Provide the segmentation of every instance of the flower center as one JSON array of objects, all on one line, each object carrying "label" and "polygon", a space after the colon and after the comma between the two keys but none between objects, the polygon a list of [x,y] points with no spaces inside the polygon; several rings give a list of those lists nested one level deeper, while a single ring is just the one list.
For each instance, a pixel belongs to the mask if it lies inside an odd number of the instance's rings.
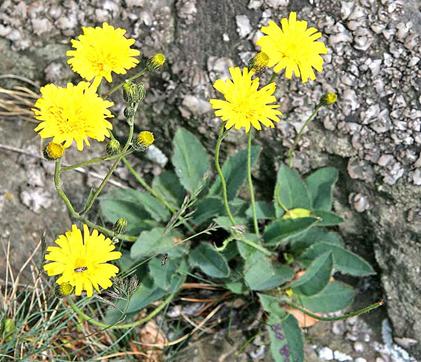
[{"label": "flower center", "polygon": [[87,264],[86,260],[82,258],[77,258],[74,264],[74,272],[81,273],[82,273],[88,270]]}]

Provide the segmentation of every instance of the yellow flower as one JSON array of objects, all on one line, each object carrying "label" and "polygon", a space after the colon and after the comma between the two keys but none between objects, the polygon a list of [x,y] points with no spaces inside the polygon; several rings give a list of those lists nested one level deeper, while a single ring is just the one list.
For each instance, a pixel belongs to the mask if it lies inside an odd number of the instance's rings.
[{"label": "yellow flower", "polygon": [[146,149],[154,143],[155,139],[153,133],[149,131],[141,131],[136,138],[136,139],[133,145],[136,150],[144,150]]},{"label": "yellow flower", "polygon": [[125,74],[127,70],[136,66],[140,61],[134,57],[141,55],[139,50],[129,48],[135,43],[135,39],[127,39],[124,35],[126,31],[121,28],[115,28],[103,22],[102,27],[82,27],[83,33],[76,40],[72,39],[72,46],[76,49],[67,51],[67,56],[71,57],[68,61],[74,71],[85,79],[89,81],[96,77],[100,80],[103,76],[108,82],[112,81],[112,72],[119,74]]},{"label": "yellow flower", "polygon": [[255,72],[246,68],[233,67],[229,69],[232,79],[224,80],[219,79],[214,83],[213,87],[224,95],[225,100],[215,99],[210,100],[212,107],[216,110],[215,115],[219,117],[226,122],[226,128],[229,129],[234,126],[237,129],[245,128],[247,133],[252,125],[256,130],[261,130],[261,122],[264,126],[274,128],[273,122],[279,122],[279,117],[282,113],[276,108],[280,108],[278,104],[270,104],[277,100],[273,95],[275,91],[276,87],[275,83],[268,84],[259,90],[259,78],[251,79]]},{"label": "yellow flower", "polygon": [[321,104],[324,105],[331,105],[337,102],[337,97],[336,93],[330,92],[329,92],[322,96],[322,97],[320,101]]},{"label": "yellow flower", "polygon": [[148,60],[147,64],[147,68],[152,71],[153,70],[157,70],[165,64],[166,59],[165,55],[161,53],[158,53],[149,59]]},{"label": "yellow flower", "polygon": [[311,211],[307,209],[299,208],[294,208],[296,209],[291,209],[287,211],[283,217],[283,219],[295,219],[309,217],[311,216]]},{"label": "yellow flower", "polygon": [[115,276],[119,270],[117,266],[107,263],[108,261],[119,259],[122,254],[117,251],[113,251],[115,247],[110,239],[99,233],[94,229],[91,235],[88,228],[85,224],[83,227],[84,235],[74,224],[71,231],[67,231],[64,235],[60,235],[55,242],[59,246],[51,246],[47,248],[46,260],[51,262],[44,265],[44,269],[49,276],[61,275],[56,281],[58,285],[70,284],[75,290],[75,295],[81,295],[82,291],[86,291],[88,296],[93,296],[93,289],[99,292],[99,288],[106,289],[112,285],[111,278]]},{"label": "yellow flower", "polygon": [[261,52],[259,52],[251,59],[248,66],[249,68],[254,70],[258,73],[262,71],[267,66],[269,61],[269,57],[265,53]]},{"label": "yellow flower", "polygon": [[261,51],[265,52],[269,57],[268,67],[273,67],[275,72],[278,73],[285,68],[285,75],[289,80],[294,75],[301,78],[304,83],[309,79],[314,80],[315,76],[313,68],[320,72],[323,70],[323,59],[319,54],[327,54],[327,49],[324,43],[316,40],[321,37],[321,33],[314,27],[307,28],[307,21],[296,21],[296,12],[291,12],[288,19],[284,17],[281,21],[282,29],[273,20],[266,26],[262,27],[261,31],[266,35],[262,37],[257,41],[257,45],[261,47]]},{"label": "yellow flower", "polygon": [[53,143],[55,142],[50,142],[44,149],[44,157],[49,160],[56,160],[60,158],[64,155],[64,148],[61,144]]},{"label": "yellow flower", "polygon": [[86,82],[81,82],[75,86],[69,83],[66,88],[59,87],[53,84],[49,84],[41,88],[41,93],[42,97],[37,100],[33,109],[36,119],[42,121],[35,129],[43,139],[53,137],[53,142],[59,144],[63,144],[64,149],[70,147],[74,139],[76,143],[78,150],[83,150],[84,142],[89,146],[89,142],[88,137],[98,141],[102,141],[109,136],[109,130],[112,129],[112,124],[105,119],[113,116],[107,108],[113,105],[113,103],[100,98],[92,87]]}]

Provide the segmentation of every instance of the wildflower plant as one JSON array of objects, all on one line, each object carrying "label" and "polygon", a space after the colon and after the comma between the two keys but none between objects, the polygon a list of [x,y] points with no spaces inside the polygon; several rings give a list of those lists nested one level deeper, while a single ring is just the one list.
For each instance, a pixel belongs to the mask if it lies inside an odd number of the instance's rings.
[{"label": "wildflower plant", "polygon": [[[337,169],[330,167],[319,169],[304,177],[291,167],[293,157],[302,133],[322,107],[333,106],[337,95],[329,93],[323,97],[298,134],[286,156],[287,164],[280,165],[275,184],[266,186],[274,191],[271,201],[256,197],[252,173],[259,160],[261,147],[253,144],[254,130],[264,132],[283,120],[275,93],[279,71],[284,69],[287,80],[294,74],[304,82],[316,78],[313,69],[322,72],[323,56],[328,50],[320,39],[321,34],[291,13],[288,19],[281,19],[282,30],[274,21],[262,29],[264,36],[257,42],[261,50],[247,67],[233,67],[229,69],[231,78],[214,82],[214,87],[220,97],[209,99],[216,116],[222,120],[216,142],[214,161],[195,134],[181,127],[175,133],[171,158],[173,168],[164,171],[148,183],[130,162],[130,153],[146,151],[156,140],[153,132],[145,130],[135,135],[136,112],[145,95],[144,85],[135,81],[151,71],[160,71],[166,58],[160,53],[141,63],[135,58],[141,53],[129,47],[135,42],[124,37],[124,31],[105,24],[101,27],[83,29],[84,34],[72,43],[75,49],[68,52],[71,68],[88,81],[62,88],[52,85],[46,85],[34,107],[35,115],[41,122],[36,129],[42,138],[53,138],[46,153],[56,155],[54,181],[58,194],[64,202],[74,222],[83,225],[84,236],[77,226],[57,238],[56,245],[48,248],[44,268],[49,276],[54,276],[72,308],[81,319],[105,329],[126,329],[141,325],[154,317],[176,298],[184,283],[194,275],[226,289],[230,296],[250,300],[250,295],[256,294],[267,316],[261,327],[267,326],[273,356],[276,361],[303,361],[303,337],[299,322],[293,315],[292,310],[319,320],[335,320],[367,312],[378,307],[379,303],[334,318],[325,314],[344,310],[353,303],[354,289],[333,276],[338,273],[359,277],[374,274],[373,268],[362,258],[347,250],[341,236],[333,229],[344,220],[332,210],[332,192],[338,177]],[[111,161],[111,165],[100,185],[90,193],[82,209],[78,212],[64,191],[61,174],[82,166]],[[85,313],[72,295],[92,297],[107,288],[108,295],[119,294],[125,279],[137,278],[125,298],[118,298],[101,321]],[[62,153],[75,142],[80,151],[90,138],[103,142],[107,136],[110,140],[104,147],[104,155],[68,166],[62,166]],[[112,132],[111,96],[118,91],[123,92],[128,133],[126,140],[116,139]],[[119,163],[124,164],[141,188],[113,189],[104,194],[103,190]],[[245,132],[248,145],[221,161],[221,146],[228,132]],[[136,74],[105,92],[101,92],[101,80],[112,81],[111,73],[122,74],[140,63]],[[136,314],[158,300],[163,301],[143,318],[130,321]],[[92,222],[92,208],[98,200],[103,224]],[[272,67],[272,77],[265,83],[266,76]],[[113,288],[112,283],[116,276],[119,283]],[[244,185],[249,192],[240,192]],[[63,152],[56,151],[60,145]]]}]

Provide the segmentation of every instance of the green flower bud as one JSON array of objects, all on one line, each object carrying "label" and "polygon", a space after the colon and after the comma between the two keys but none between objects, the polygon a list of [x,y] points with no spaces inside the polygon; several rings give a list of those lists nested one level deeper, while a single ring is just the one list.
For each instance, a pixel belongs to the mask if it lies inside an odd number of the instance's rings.
[{"label": "green flower bud", "polygon": [[155,54],[155,55],[148,59],[146,66],[146,68],[150,71],[152,71],[157,70],[163,66],[166,60],[165,54],[159,53]]},{"label": "green flower bud", "polygon": [[123,97],[126,102],[130,104],[134,103],[138,103],[144,99],[145,93],[144,85],[141,83],[136,84],[130,81],[126,81],[123,85]]},{"label": "green flower bud", "polygon": [[248,65],[248,68],[254,70],[258,73],[262,71],[268,65],[269,59],[268,55],[267,54],[263,52],[259,52],[251,59]]},{"label": "green flower bud", "polygon": [[106,147],[106,151],[107,155],[111,156],[115,155],[119,153],[121,149],[120,147],[120,143],[119,141],[115,139],[111,139],[107,144]]},{"label": "green flower bud", "polygon": [[132,118],[135,115],[136,111],[135,107],[131,104],[125,108],[123,114],[124,112],[124,116],[128,119]]},{"label": "green flower bud", "polygon": [[113,227],[113,231],[117,234],[121,234],[124,233],[127,228],[128,222],[126,218],[120,217],[122,218],[117,219]]},{"label": "green flower bud", "polygon": [[60,158],[64,155],[64,147],[60,144],[50,142],[45,147],[43,151],[44,157],[48,160],[56,160]]},{"label": "green flower bud", "polygon": [[143,151],[145,150],[154,143],[154,136],[152,132],[148,131],[141,131],[136,138],[133,144],[133,148],[137,151]]},{"label": "green flower bud", "polygon": [[329,92],[322,96],[322,97],[320,100],[320,104],[323,105],[331,105],[337,102],[337,97],[336,93],[330,92]]}]

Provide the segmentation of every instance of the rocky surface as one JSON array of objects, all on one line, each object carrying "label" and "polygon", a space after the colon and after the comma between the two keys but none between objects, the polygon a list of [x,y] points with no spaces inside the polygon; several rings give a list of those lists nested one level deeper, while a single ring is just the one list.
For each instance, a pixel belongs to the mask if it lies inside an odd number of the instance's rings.
[{"label": "rocky surface", "polygon": [[[342,171],[335,208],[348,220],[341,230],[354,250],[376,262],[384,290],[389,314],[397,337],[418,341],[406,347],[421,358],[421,303],[420,299],[421,221],[420,195],[421,176],[420,39],[421,17],[417,0],[356,0],[352,1],[292,0],[241,0],[237,1],[189,0],[97,0],[82,3],[73,0],[55,1],[35,1],[3,0],[0,6],[0,72],[20,74],[36,81],[64,83],[69,80],[76,80],[65,63],[65,51],[69,46],[69,38],[78,35],[82,25],[95,25],[104,21],[127,28],[128,35],[137,39],[136,44],[147,57],[159,50],[168,56],[168,64],[163,73],[145,80],[148,91],[145,108],[139,117],[138,127],[153,128],[158,137],[157,147],[165,152],[175,128],[182,125],[200,133],[205,144],[212,148],[218,121],[214,118],[206,100],[214,95],[211,85],[212,81],[227,74],[227,67],[234,64],[245,65],[256,51],[255,42],[260,35],[259,27],[271,19],[287,16],[292,9],[322,31],[324,40],[329,48],[323,73],[313,82],[302,84],[298,81],[278,80],[278,93],[286,121],[278,124],[276,129],[259,133],[259,139],[266,146],[258,177],[260,183],[269,182],[274,178],[273,154],[277,155],[276,162],[281,162],[298,129],[324,92],[335,91],[340,98],[337,105],[320,113],[300,143],[300,153],[294,158],[294,166],[302,172],[327,164],[335,165]],[[52,203],[47,206],[51,189],[45,178],[25,159],[23,163],[2,152],[2,161],[10,165],[5,176],[1,178],[1,205],[8,205],[9,191],[13,189],[15,204],[6,209],[8,215],[14,215],[15,224],[6,219],[1,221],[2,230],[19,230],[18,215],[31,225],[29,229],[51,227],[52,216],[59,223],[68,222],[62,207],[52,195]],[[39,142],[30,132],[32,125],[8,121],[1,122],[1,142],[9,144],[14,134],[14,146],[31,148]],[[228,140],[229,146],[237,147],[245,141],[241,133],[233,133]],[[29,189],[38,193],[25,193],[25,184],[29,178]],[[44,210],[53,211],[49,218]]]}]

